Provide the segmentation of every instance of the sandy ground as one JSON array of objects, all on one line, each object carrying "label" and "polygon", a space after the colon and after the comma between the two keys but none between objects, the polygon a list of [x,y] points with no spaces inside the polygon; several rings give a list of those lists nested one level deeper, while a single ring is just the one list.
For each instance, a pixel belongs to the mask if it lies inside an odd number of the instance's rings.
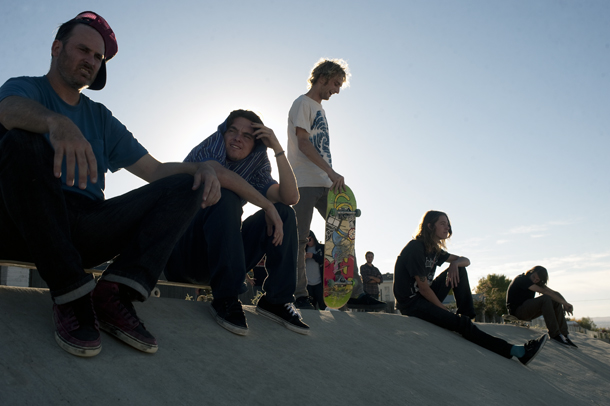
[{"label": "sandy ground", "polygon": [[[103,351],[95,358],[83,359],[67,354],[56,345],[53,334],[50,297],[47,291],[39,289],[0,287],[0,405],[64,404],[185,405],[195,404],[212,405],[397,405],[606,405],[610,404],[610,344],[577,334],[572,337],[580,349],[572,350],[550,342],[530,365],[524,368],[516,359],[508,360],[466,341],[457,335],[414,318],[385,314],[304,311],[304,318],[312,330],[310,336],[302,336],[255,314],[253,307],[246,307],[250,333],[247,337],[236,336],[218,326],[208,313],[208,303],[156,298],[136,305],[139,313],[158,340],[160,348],[155,355],[141,353],[103,333]],[[518,345],[540,335],[543,331],[506,325],[478,324],[482,329]]]}]

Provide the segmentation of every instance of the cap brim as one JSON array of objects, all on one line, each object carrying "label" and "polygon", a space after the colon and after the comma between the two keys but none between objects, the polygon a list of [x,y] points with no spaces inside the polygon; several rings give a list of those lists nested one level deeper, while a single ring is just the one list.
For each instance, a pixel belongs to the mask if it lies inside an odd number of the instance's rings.
[{"label": "cap brim", "polygon": [[106,83],[106,62],[107,61],[103,60],[99,70],[95,79],[92,84],[88,87],[88,89],[93,90],[99,90],[103,89]]}]

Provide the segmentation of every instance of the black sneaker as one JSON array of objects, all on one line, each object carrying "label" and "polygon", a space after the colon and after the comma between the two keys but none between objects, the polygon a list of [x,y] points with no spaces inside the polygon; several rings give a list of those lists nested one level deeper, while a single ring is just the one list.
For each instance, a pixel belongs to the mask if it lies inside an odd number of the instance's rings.
[{"label": "black sneaker", "polygon": [[289,330],[305,335],[309,334],[309,326],[302,322],[301,314],[297,311],[293,303],[277,304],[272,304],[268,302],[264,294],[259,300],[256,309],[257,313],[285,326]]},{"label": "black sneaker", "polygon": [[103,330],[119,339],[134,348],[147,353],[154,353],[159,349],[155,338],[146,328],[143,323],[138,317],[132,302],[132,298],[128,287],[112,282],[101,280],[97,284],[92,297],[94,306],[100,325]]},{"label": "black sneaker", "polygon": [[365,293],[364,293],[357,298],[350,298],[347,303],[347,307],[351,309],[376,310],[386,309],[386,305],[387,306],[385,302],[380,301]]},{"label": "black sneaker", "polygon": [[529,340],[525,345],[525,355],[517,359],[524,365],[528,365],[538,354],[543,347],[549,335],[545,334],[538,338],[539,339]]},{"label": "black sneaker", "polygon": [[84,357],[91,357],[97,355],[101,350],[101,340],[98,323],[96,318],[91,299],[91,292],[82,297],[68,303],[59,305],[53,304],[53,320],[56,328],[55,335],[56,341],[61,348],[73,355]]},{"label": "black sneaker", "polygon": [[297,298],[294,303],[294,306],[299,309],[311,310],[315,310],[309,299],[310,298],[306,296],[302,296],[302,297]]},{"label": "black sneaker", "polygon": [[210,308],[210,312],[220,326],[235,334],[244,336],[249,332],[241,302],[236,298],[225,298],[223,299],[214,299],[211,304]]},{"label": "black sneaker", "polygon": [[568,347],[570,346],[563,335],[561,334],[556,335],[558,336],[552,337],[550,339],[564,347]]},{"label": "black sneaker", "polygon": [[565,340],[569,346],[575,348],[579,348],[569,339],[570,338],[566,336],[565,338],[564,336]]}]

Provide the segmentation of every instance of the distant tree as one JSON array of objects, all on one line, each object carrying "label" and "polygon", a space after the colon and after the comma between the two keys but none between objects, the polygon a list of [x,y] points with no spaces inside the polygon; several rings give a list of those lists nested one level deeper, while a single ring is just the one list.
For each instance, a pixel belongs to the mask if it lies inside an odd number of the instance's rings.
[{"label": "distant tree", "polygon": [[596,325],[590,317],[584,317],[578,320],[574,320],[583,328],[584,328],[588,330],[594,331],[598,330]]},{"label": "distant tree", "polygon": [[484,301],[479,301],[475,302],[475,310],[478,312],[484,312],[487,317],[492,317],[506,313],[506,293],[511,281],[504,275],[490,274],[485,277],[478,280],[478,286],[474,289],[476,294],[484,295]]}]

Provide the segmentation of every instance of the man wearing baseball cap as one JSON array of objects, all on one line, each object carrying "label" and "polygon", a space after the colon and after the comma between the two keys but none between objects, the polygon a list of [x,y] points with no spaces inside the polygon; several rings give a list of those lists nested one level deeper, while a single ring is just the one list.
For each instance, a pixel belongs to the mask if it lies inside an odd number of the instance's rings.
[{"label": "man wearing baseball cap", "polygon": [[[84,12],[60,26],[51,49],[52,58],[49,73],[40,77],[18,77],[7,80],[0,90],[0,258],[21,261],[33,261],[52,295],[56,342],[70,354],[87,357],[97,355],[101,349],[100,327],[135,348],[148,353],[157,352],[157,342],[137,316],[132,301],[146,299],[150,294],[175,244],[199,209],[215,204],[220,199],[220,185],[214,169],[207,163],[161,163],[151,156],[126,128],[104,105],[93,101],[80,92],[85,88],[100,90],[106,85],[107,62],[116,55],[118,48],[115,34],[105,20],[95,12]],[[104,200],[105,171],[116,171],[122,168],[151,183],[124,195]],[[97,284],[83,269],[111,260],[112,262]]]}]

